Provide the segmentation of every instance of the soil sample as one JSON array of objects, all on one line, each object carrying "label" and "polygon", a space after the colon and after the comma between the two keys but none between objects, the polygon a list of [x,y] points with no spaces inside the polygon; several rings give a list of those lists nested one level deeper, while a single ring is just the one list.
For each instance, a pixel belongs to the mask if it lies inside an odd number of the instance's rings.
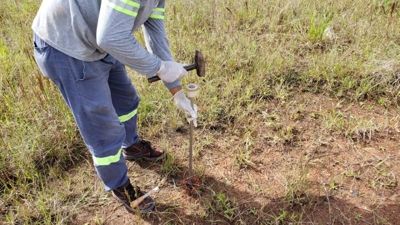
[{"label": "soil sample", "polygon": [[192,176],[182,180],[181,184],[187,193],[189,195],[193,197],[199,196],[201,194],[203,187],[202,180],[198,177],[196,176]]}]

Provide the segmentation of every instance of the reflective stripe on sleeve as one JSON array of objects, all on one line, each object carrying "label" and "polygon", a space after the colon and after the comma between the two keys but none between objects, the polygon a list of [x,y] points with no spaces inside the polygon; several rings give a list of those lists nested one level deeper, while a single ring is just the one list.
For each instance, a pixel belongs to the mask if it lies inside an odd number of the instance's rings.
[{"label": "reflective stripe on sleeve", "polygon": [[140,4],[134,1],[130,0],[122,0],[122,2],[135,8],[139,9],[140,8]]},{"label": "reflective stripe on sleeve", "polygon": [[164,20],[165,18],[165,8],[154,8],[152,14],[151,13],[150,18],[155,19]]},{"label": "reflective stripe on sleeve", "polygon": [[119,116],[119,121],[122,123],[128,121],[134,117],[136,114],[137,116],[137,109],[135,109],[135,110],[125,115]]},{"label": "reflective stripe on sleeve", "polygon": [[121,157],[122,149],[120,149],[117,153],[117,154],[111,156],[105,157],[97,157],[93,156],[93,159],[95,166],[107,166],[113,163],[115,163],[119,161]]},{"label": "reflective stripe on sleeve", "polygon": [[108,6],[117,11],[124,14],[129,16],[136,17],[138,13],[137,12],[140,7],[140,4],[134,1],[130,0],[107,0],[107,2]]},{"label": "reflective stripe on sleeve", "polygon": [[165,8],[154,8],[153,11],[158,12],[165,12]]}]

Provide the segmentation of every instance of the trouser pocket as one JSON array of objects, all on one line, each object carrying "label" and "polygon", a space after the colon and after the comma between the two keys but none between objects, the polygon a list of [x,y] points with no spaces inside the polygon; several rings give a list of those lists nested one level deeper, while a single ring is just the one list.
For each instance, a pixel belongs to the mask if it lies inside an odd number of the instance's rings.
[{"label": "trouser pocket", "polygon": [[80,77],[77,77],[77,82],[81,81],[85,81],[95,79],[101,79],[108,76],[114,64],[110,62],[107,62],[103,59],[101,60],[90,62],[86,62],[82,61],[83,67],[82,73]]},{"label": "trouser pocket", "polygon": [[47,68],[46,64],[49,54],[49,45],[42,40],[35,34],[34,33],[33,41],[34,53],[34,57],[37,64],[42,74],[46,77],[50,77],[48,68]]},{"label": "trouser pocket", "polygon": [[112,63],[106,63],[101,60],[91,62],[87,62],[81,61],[81,67],[77,66],[73,69],[76,71],[80,69],[80,71],[75,73],[75,80],[79,95],[87,99],[98,99],[100,93],[108,93],[110,92],[108,84],[109,75],[113,65]]}]

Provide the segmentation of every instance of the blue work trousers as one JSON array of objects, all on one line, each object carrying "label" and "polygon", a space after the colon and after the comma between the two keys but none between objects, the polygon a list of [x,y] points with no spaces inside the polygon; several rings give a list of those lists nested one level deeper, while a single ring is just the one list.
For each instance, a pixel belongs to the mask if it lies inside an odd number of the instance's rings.
[{"label": "blue work trousers", "polygon": [[135,89],[127,75],[125,66],[109,55],[99,61],[89,62],[82,61],[71,57],[59,51],[46,43],[34,34],[34,43],[35,47],[34,51],[35,59],[43,75],[51,79],[56,85],[60,91],[65,101],[72,112],[82,137],[92,155],[95,167],[98,174],[105,186],[106,190],[116,189],[126,183],[128,179],[126,163],[122,155],[122,148],[127,147],[138,142],[137,125],[137,109],[139,102],[139,98]]}]

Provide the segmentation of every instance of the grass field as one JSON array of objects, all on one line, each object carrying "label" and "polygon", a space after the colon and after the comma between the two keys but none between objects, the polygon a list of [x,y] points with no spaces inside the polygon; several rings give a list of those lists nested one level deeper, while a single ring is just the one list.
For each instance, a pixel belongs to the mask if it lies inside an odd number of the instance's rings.
[{"label": "grass field", "polygon": [[201,94],[196,101],[200,109],[199,126],[196,130],[195,151],[195,169],[205,185],[197,195],[189,196],[179,184],[187,170],[188,127],[183,116],[177,112],[167,91],[161,84],[149,85],[145,79],[131,71],[131,77],[142,98],[139,110],[140,134],[168,152],[168,159],[161,164],[146,165],[129,163],[129,175],[133,181],[148,190],[164,178],[168,178],[156,198],[158,205],[157,212],[147,216],[130,215],[105,192],[95,174],[91,159],[80,137],[71,115],[54,85],[40,75],[33,58],[30,24],[41,1],[34,0],[4,0],[0,7],[0,224],[394,224],[399,224],[400,212],[400,144],[400,3],[395,0],[286,0],[254,1],[217,0],[202,2],[190,0],[168,1],[167,24],[171,47],[177,61],[189,62],[195,49],[200,49],[207,58],[207,77],[200,79],[193,74],[184,79],[184,83],[195,82],[201,85]]}]

